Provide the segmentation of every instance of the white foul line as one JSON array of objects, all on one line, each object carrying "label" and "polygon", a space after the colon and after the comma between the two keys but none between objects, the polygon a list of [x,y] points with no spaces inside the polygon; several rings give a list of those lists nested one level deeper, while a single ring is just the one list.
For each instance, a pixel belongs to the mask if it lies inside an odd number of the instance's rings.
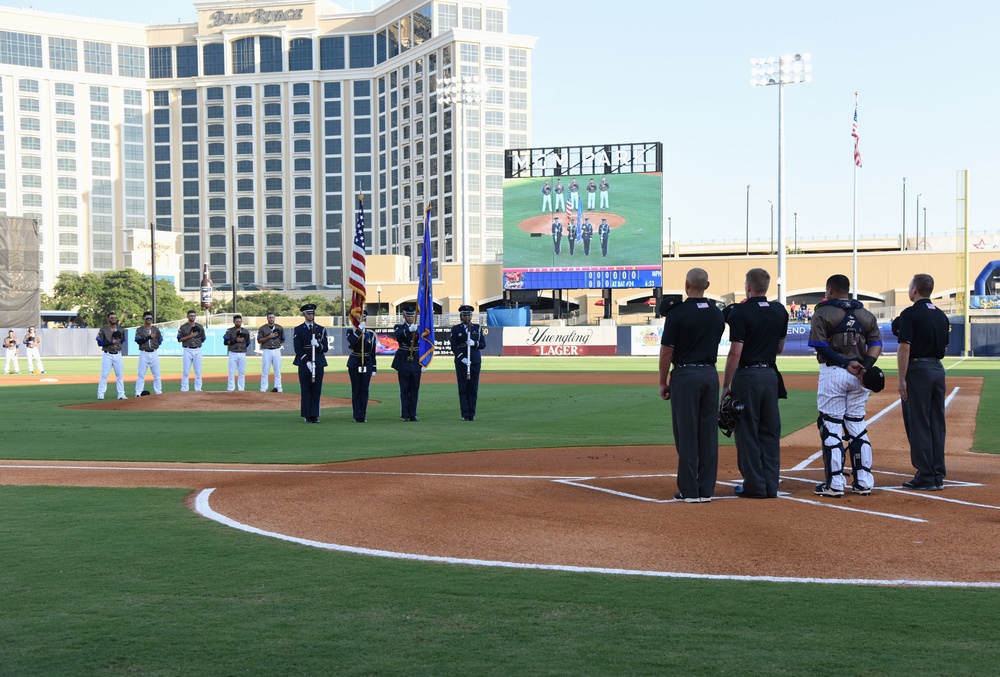
[{"label": "white foul line", "polygon": [[705,574],[678,572],[632,570],[627,569],[526,563],[423,555],[357,547],[323,542],[267,531],[238,522],[215,511],[209,506],[209,497],[215,489],[204,489],[197,495],[195,509],[198,514],[224,525],[250,533],[266,536],[311,547],[333,551],[406,560],[439,563],[581,573],[592,573],[684,579],[722,580],[752,582],[807,583],[850,585],[962,588],[1000,588],[1000,582],[927,581],[900,579],[837,579]]}]

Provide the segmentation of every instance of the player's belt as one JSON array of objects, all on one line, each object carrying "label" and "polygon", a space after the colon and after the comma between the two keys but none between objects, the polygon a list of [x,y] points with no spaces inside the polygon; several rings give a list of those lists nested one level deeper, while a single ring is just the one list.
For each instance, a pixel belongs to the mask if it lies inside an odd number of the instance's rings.
[{"label": "player's belt", "polygon": [[936,363],[940,363],[939,358],[933,357],[918,357],[914,358],[910,358],[909,362],[921,362]]},{"label": "player's belt", "polygon": [[739,364],[739,368],[743,369],[750,368],[770,368],[772,363],[766,362],[751,362],[749,363],[743,363]]},{"label": "player's belt", "polygon": [[676,368],[699,367],[714,367],[714,364],[706,363],[678,363],[673,366]]},{"label": "player's belt", "polygon": [[109,354],[119,354],[120,352],[120,350],[103,350],[104,353]]},{"label": "player's belt", "polygon": [[144,348],[140,348],[141,351],[146,352],[155,352],[155,349]]}]

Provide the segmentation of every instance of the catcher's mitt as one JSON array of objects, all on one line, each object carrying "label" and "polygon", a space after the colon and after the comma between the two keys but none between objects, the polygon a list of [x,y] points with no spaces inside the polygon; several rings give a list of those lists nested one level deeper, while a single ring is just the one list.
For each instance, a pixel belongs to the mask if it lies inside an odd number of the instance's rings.
[{"label": "catcher's mitt", "polygon": [[744,405],[730,395],[727,395],[720,404],[718,418],[718,425],[722,433],[727,437],[731,437],[738,424],[740,416],[744,409]]},{"label": "catcher's mitt", "polygon": [[883,390],[885,386],[885,377],[883,371],[878,367],[873,365],[867,369],[862,377],[862,382],[865,388],[873,392],[879,392]]}]

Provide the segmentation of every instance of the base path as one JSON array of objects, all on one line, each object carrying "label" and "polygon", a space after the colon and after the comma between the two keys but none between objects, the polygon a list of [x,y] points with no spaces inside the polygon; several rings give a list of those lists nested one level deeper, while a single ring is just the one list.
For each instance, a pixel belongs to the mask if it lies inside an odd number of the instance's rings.
[{"label": "base path", "polygon": [[[182,487],[196,490],[188,499],[201,513],[234,526],[327,548],[423,559],[665,575],[890,584],[1000,586],[1000,465],[998,458],[969,452],[982,383],[978,378],[948,378],[948,479],[943,492],[907,491],[899,484],[913,475],[897,400],[889,391],[872,396],[868,407],[877,486],[871,497],[817,498],[812,489],[822,478],[818,433],[812,425],[783,438],[781,497],[770,500],[736,499],[731,488],[740,481],[734,447],[722,447],[716,499],[704,505],[674,502],[676,453],[668,446],[640,447],[517,449],[381,459],[312,466],[0,461],[0,482],[7,484]],[[815,386],[815,376],[786,380],[790,387]]]}]

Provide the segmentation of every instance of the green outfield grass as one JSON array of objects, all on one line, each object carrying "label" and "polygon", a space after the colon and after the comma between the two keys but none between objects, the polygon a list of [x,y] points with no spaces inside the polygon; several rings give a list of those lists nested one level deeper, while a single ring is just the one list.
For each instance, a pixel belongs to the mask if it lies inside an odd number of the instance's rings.
[{"label": "green outfield grass", "polygon": [[[705,581],[509,570],[396,561],[322,551],[232,530],[199,517],[182,505],[183,490],[4,487],[0,469],[0,675],[235,674],[378,675],[636,674],[993,674],[1000,654],[997,643],[999,590],[954,590]],[[375,380],[368,426],[340,425],[350,414],[325,413],[322,426],[302,426],[294,412],[153,413],[76,411],[59,407],[62,403],[94,401],[94,385],[0,386],[5,431],[1,457],[18,459],[305,462],[504,447],[670,443],[669,405],[656,398],[656,358],[489,358],[484,369],[534,372],[536,385],[482,385],[477,423],[461,423],[452,384],[425,384],[421,391],[421,424],[400,424],[394,375],[388,368]],[[996,452],[999,361],[975,360],[956,363],[948,374],[986,377],[976,436],[977,450]],[[649,386],[557,386],[545,383],[544,370],[623,371],[649,373]],[[815,393],[795,390],[781,403],[785,434],[815,423]],[[95,373],[98,360],[47,360],[48,376]],[[815,361],[805,358],[781,358],[784,373],[816,373]],[[276,442],[276,454],[256,452],[262,441]],[[347,384],[337,384],[325,394],[347,396]],[[206,371],[222,371],[220,360],[206,360]],[[845,516],[845,548],[855,541]],[[437,360],[436,369],[451,368],[447,360]],[[287,391],[298,386],[289,373]]]}]

